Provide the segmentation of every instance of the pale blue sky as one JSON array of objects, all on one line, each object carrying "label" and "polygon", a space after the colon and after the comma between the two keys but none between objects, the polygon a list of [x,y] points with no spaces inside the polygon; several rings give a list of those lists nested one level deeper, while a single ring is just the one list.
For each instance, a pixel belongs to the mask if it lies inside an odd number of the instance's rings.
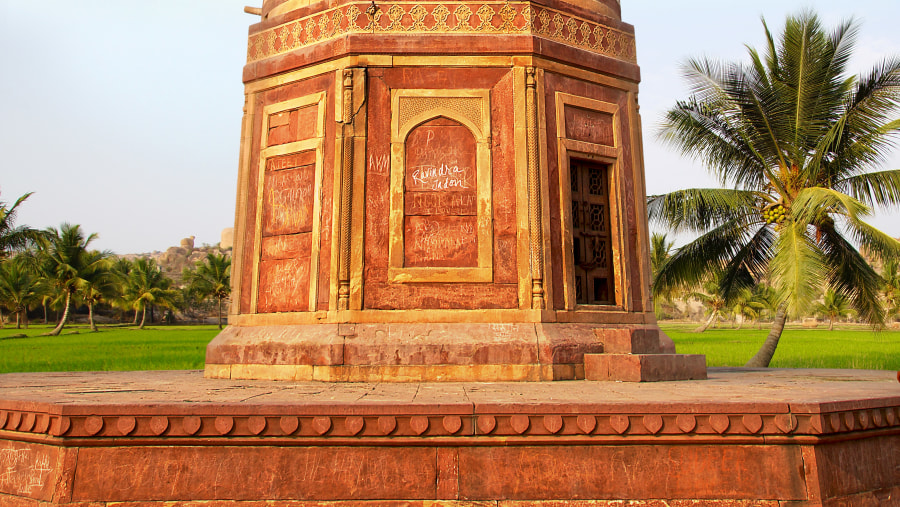
[{"label": "pale blue sky", "polygon": [[[8,202],[28,191],[36,192],[23,207],[19,222],[42,228],[70,220],[101,236],[94,246],[125,254],[165,249],[187,236],[195,235],[197,244],[218,242],[220,231],[233,223],[242,100],[241,70],[246,56],[246,28],[256,18],[243,12],[243,5],[259,5],[259,0],[0,0],[0,73],[0,199]],[[881,0],[795,2],[791,0],[743,2],[622,0],[623,19],[636,26],[639,63],[643,78],[640,96],[644,126],[648,193],[659,193],[684,187],[713,185],[703,169],[655,142],[652,133],[664,110],[688,94],[677,70],[686,57],[703,55],[726,60],[744,59],[744,43],[762,45],[761,15],[778,31],[785,15],[812,6],[829,25],[853,15],[862,22],[855,69],[862,72],[887,53],[900,54],[900,38],[895,21],[900,18],[900,2]],[[900,236],[900,212],[881,213],[874,223],[895,236]],[[900,153],[895,153],[887,167],[900,169]]]}]

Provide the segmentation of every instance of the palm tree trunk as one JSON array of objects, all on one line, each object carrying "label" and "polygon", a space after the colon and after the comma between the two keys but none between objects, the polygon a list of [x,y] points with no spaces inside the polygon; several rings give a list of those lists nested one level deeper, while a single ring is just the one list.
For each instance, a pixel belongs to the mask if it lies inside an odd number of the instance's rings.
[{"label": "palm tree trunk", "polygon": [[133,325],[137,325],[138,323],[138,310],[139,309],[135,308],[133,321]]},{"label": "palm tree trunk", "polygon": [[93,319],[93,306],[91,302],[88,302],[89,312],[89,319],[90,327],[91,331],[95,332],[98,331]]},{"label": "palm tree trunk", "polygon": [[67,290],[64,311],[63,315],[56,327],[48,334],[51,336],[58,336],[63,328],[66,322],[68,316],[70,303],[71,294]]},{"label": "palm tree trunk", "polygon": [[829,331],[833,331],[834,323],[834,319],[832,316],[830,319]]},{"label": "palm tree trunk", "polygon": [[710,316],[708,320],[701,326],[694,330],[693,332],[697,333],[701,333],[708,329],[708,328],[712,323],[717,316],[717,312],[713,311]]},{"label": "palm tree trunk", "polygon": [[139,329],[143,329],[145,324],[147,312],[147,307],[146,304],[143,308],[142,317],[139,327]]},{"label": "palm tree trunk", "polygon": [[43,323],[46,325],[48,322],[48,315],[46,301],[42,301],[43,315]]},{"label": "palm tree trunk", "polygon": [[776,316],[771,329],[765,341],[759,350],[744,366],[751,368],[767,368],[772,360],[785,325],[787,316],[784,308],[780,307],[777,312]]},{"label": "palm tree trunk", "polygon": [[217,297],[218,301],[218,327],[221,331],[222,327],[222,299]]},{"label": "palm tree trunk", "polygon": [[21,311],[17,309],[15,313],[16,313],[16,330],[21,329],[20,316],[21,318]]},{"label": "palm tree trunk", "polygon": [[2,310],[0,310],[0,329],[4,329],[5,328],[4,324],[3,313],[2,315]]}]

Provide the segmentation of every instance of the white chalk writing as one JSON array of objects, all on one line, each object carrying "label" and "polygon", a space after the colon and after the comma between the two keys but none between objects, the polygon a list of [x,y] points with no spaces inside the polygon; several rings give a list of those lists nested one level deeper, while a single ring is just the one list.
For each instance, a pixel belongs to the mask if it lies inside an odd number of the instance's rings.
[{"label": "white chalk writing", "polygon": [[369,170],[374,174],[384,175],[388,173],[390,166],[390,161],[388,155],[380,155],[376,157],[373,153],[369,160]]},{"label": "white chalk writing", "polygon": [[468,170],[457,165],[451,166],[443,164],[439,166],[434,166],[426,165],[413,168],[411,175],[416,188],[428,188],[435,191],[451,189],[453,188],[466,189],[470,188],[468,181]]},{"label": "white chalk writing", "polygon": [[50,466],[50,458],[47,454],[41,453],[36,454],[30,449],[15,449],[10,448],[0,450],[0,486],[4,491],[29,494],[44,487],[47,477],[52,470]]}]

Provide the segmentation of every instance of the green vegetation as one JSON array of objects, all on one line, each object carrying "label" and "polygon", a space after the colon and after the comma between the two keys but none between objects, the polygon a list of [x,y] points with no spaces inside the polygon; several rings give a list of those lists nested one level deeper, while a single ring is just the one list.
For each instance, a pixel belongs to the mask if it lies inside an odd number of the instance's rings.
[{"label": "green vegetation", "polygon": [[[789,325],[784,330],[781,342],[770,366],[780,368],[838,368],[900,370],[900,331],[873,331],[871,327],[857,325],[851,326],[837,324],[831,332],[824,326],[814,329],[805,329]],[[741,329],[711,328],[702,334],[691,332],[697,324],[689,323],[664,323],[659,326],[674,340],[678,353],[695,354],[706,354],[708,366],[742,366],[748,356],[758,349],[766,338],[768,330],[745,327]]]},{"label": "green vegetation", "polygon": [[52,325],[36,325],[26,330],[0,329],[0,373],[24,372],[77,371],[130,371],[203,369],[206,346],[219,331],[216,326],[177,326],[145,327],[142,331],[132,327],[102,328],[97,332],[91,332],[88,326],[68,326],[60,336],[46,336]]},{"label": "green vegetation", "polygon": [[749,48],[749,64],[693,59],[686,64],[685,76],[692,86],[692,96],[676,104],[668,113],[659,135],[683,154],[703,162],[724,188],[686,189],[649,199],[649,216],[674,231],[698,234],[698,238],[676,251],[657,271],[654,293],[665,294],[676,288],[685,291],[712,283],[716,286],[704,292],[724,308],[732,306],[737,296],[764,283],[772,288],[777,310],[769,334],[746,366],[767,366],[773,358],[787,319],[803,317],[827,289],[841,296],[863,322],[881,326],[890,315],[883,302],[884,280],[859,252],[856,244],[882,260],[900,257],[900,243],[865,222],[875,205],[895,208],[900,202],[900,169],[877,171],[900,132],[900,58],[889,56],[867,74],[852,77],[846,69],[853,52],[857,26],[850,20],[827,32],[815,14],[808,12],[787,18],[781,36],[775,37],[764,23],[767,44],[761,51]]}]

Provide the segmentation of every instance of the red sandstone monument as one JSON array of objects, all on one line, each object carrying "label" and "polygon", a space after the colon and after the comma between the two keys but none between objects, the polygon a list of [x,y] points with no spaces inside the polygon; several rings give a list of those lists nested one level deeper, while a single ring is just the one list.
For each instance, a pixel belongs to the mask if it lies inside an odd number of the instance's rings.
[{"label": "red sandstone monument", "polygon": [[633,28],[621,21],[618,2],[610,0],[528,2],[370,3],[266,0],[250,33],[244,78],[246,94],[235,228],[234,293],[228,328],[207,347],[207,378],[359,381],[673,380],[706,378],[704,357],[675,355],[672,343],[657,328],[651,302],[641,129],[637,98],[639,76]]},{"label": "red sandstone monument", "polygon": [[266,0],[250,30],[235,239],[234,302],[227,329],[208,346],[206,371],[0,374],[0,505],[15,507],[259,507],[688,506],[741,507],[900,506],[900,387],[893,372],[717,369],[706,371],[703,356],[678,356],[654,323],[650,296],[635,44],[632,26],[621,22],[618,0],[445,3]]}]

